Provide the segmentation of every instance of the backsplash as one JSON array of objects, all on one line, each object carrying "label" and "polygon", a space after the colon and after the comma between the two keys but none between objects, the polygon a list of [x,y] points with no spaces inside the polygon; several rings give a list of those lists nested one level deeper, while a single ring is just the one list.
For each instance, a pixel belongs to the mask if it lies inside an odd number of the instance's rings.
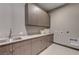
[{"label": "backsplash", "polygon": [[27,34],[29,35],[40,34],[41,33],[40,30],[46,29],[44,27],[40,27],[34,26],[26,26]]}]

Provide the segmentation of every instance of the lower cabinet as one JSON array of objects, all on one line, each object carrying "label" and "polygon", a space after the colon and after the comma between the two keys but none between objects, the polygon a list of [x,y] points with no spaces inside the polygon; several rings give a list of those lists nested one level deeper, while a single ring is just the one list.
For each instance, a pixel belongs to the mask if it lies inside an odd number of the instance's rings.
[{"label": "lower cabinet", "polygon": [[3,45],[5,46],[0,46],[0,55],[12,55],[12,45]]},{"label": "lower cabinet", "polygon": [[48,35],[39,37],[26,40],[14,43],[6,45],[0,46],[0,55],[37,55],[38,54],[45,49],[50,46],[53,42],[53,35],[51,34],[52,35]]},{"label": "lower cabinet", "polygon": [[41,47],[42,45],[41,38],[34,38],[36,39],[32,39],[32,55],[36,55],[37,54],[42,50]]},{"label": "lower cabinet", "polygon": [[53,42],[53,36],[52,35],[48,35],[47,37],[46,35],[47,43],[47,47],[49,47]]},{"label": "lower cabinet", "polygon": [[43,50],[47,48],[47,40],[46,36],[42,37],[41,38],[42,44],[42,48],[41,49]]},{"label": "lower cabinet", "polygon": [[24,41],[16,43],[13,44],[13,55],[31,55],[31,41],[29,39],[28,41]]},{"label": "lower cabinet", "polygon": [[32,55],[34,55],[38,54],[45,49],[50,46],[53,42],[53,35],[47,35],[45,36],[44,36],[37,38],[32,39]]}]

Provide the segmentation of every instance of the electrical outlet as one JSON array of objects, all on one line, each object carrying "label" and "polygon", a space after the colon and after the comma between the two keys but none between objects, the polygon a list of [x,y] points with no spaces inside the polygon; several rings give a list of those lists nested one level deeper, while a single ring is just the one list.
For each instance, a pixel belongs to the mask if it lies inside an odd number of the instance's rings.
[{"label": "electrical outlet", "polygon": [[71,40],[70,38],[70,44],[75,46],[79,46],[79,44],[78,39],[76,39],[72,38]]},{"label": "electrical outlet", "polygon": [[70,41],[74,41],[77,42],[79,40],[75,39],[70,39]]}]

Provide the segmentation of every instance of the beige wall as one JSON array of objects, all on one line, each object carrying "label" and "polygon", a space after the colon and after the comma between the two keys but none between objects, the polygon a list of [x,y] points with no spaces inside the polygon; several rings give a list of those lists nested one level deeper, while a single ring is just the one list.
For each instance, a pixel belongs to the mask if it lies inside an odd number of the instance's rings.
[{"label": "beige wall", "polygon": [[[78,42],[79,41],[79,4],[71,4],[57,10],[53,11],[49,13],[50,14],[50,19],[51,19],[51,27],[50,29],[52,33],[54,33],[54,41],[58,43],[65,44],[65,45],[71,46],[76,48],[79,48],[79,42]],[[78,39],[77,43],[76,43],[78,46],[72,45],[70,44],[70,40],[69,40],[70,38]],[[69,33],[66,32],[69,31]],[[78,44],[77,43],[78,43]]]}]

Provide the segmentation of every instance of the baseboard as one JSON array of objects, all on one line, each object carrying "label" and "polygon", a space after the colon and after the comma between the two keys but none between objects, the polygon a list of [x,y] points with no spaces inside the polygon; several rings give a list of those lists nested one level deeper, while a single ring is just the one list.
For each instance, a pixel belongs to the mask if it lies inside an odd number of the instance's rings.
[{"label": "baseboard", "polygon": [[79,49],[72,47],[62,44],[54,42],[52,43],[59,45],[72,49],[79,51]]}]

